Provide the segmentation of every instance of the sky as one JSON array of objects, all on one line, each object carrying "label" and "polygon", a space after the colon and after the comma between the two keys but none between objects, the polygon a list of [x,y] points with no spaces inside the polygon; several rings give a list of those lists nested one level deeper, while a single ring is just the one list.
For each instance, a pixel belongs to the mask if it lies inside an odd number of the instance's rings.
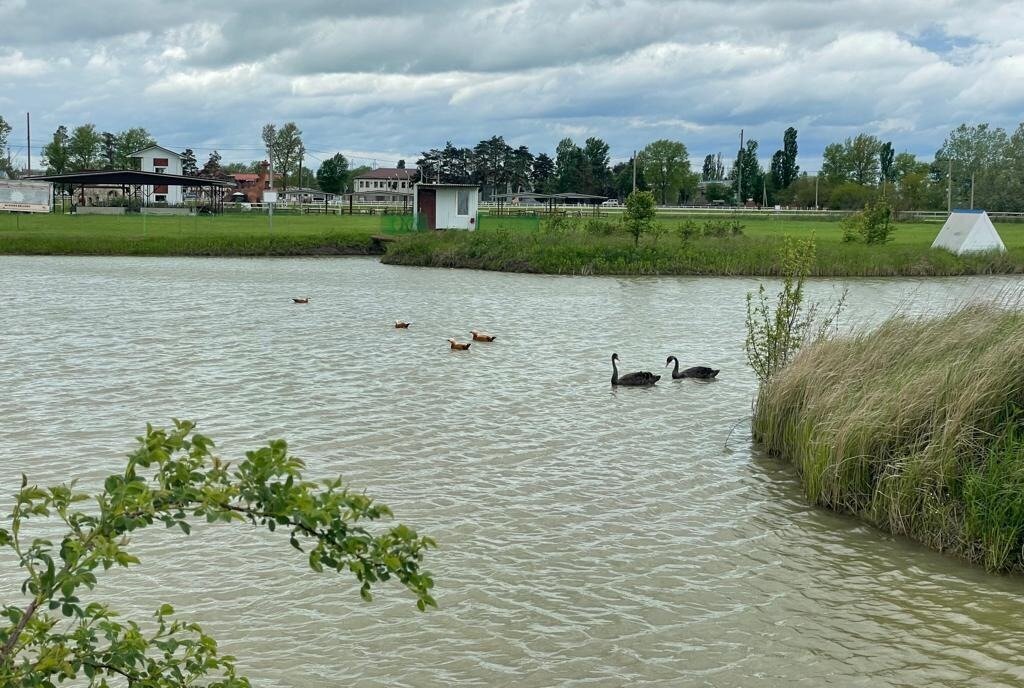
[{"label": "sky", "polygon": [[864,131],[930,159],[950,130],[963,122],[1015,128],[1024,117],[1024,3],[981,0],[735,1],[651,0],[444,0],[239,2],[71,0],[0,0],[0,112],[15,128],[10,137],[15,157],[25,160],[25,112],[31,112],[33,158],[58,125],[93,123],[103,132],[143,126],[168,149],[194,148],[201,163],[215,147],[227,161],[261,159],[261,125],[295,121],[303,132],[311,167],[340,150],[356,164],[393,165],[399,158],[414,163],[422,150],[445,145],[469,146],[498,133],[512,145],[552,154],[559,139],[599,137],[610,143],[612,161],[627,160],[633,151],[660,137],[684,141],[698,170],[705,154],[721,152],[727,161],[735,156],[740,131],[760,142],[760,156],[767,163],[789,125],[797,128],[801,167],[817,170],[824,145]]}]

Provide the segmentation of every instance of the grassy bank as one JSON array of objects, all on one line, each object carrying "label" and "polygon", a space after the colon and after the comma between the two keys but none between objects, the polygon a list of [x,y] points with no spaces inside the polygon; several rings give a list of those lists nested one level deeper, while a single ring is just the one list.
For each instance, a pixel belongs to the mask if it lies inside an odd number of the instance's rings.
[{"label": "grassy bank", "polygon": [[894,241],[882,246],[843,243],[838,222],[743,219],[742,235],[702,236],[702,221],[694,233],[688,233],[682,220],[661,220],[658,235],[643,237],[637,247],[629,237],[605,223],[582,221],[566,227],[526,231],[498,228],[473,232],[434,232],[411,235],[390,246],[382,261],[392,264],[562,274],[761,275],[780,275],[779,250],[784,236],[816,236],[818,250],[813,276],[927,276],[1024,272],[1024,227],[1008,225],[998,227],[1009,250],[1004,254],[986,254],[958,257],[929,247],[940,227],[935,224],[899,224]]},{"label": "grassy bank", "polygon": [[375,251],[370,237],[380,232],[381,218],[373,216],[311,216],[287,215],[275,216],[272,230],[266,215],[234,215],[179,217],[41,215],[0,214],[0,254],[43,255],[122,255],[213,256],[364,255]]},{"label": "grassy bank", "polygon": [[[928,248],[940,228],[937,224],[899,224],[894,241],[881,247],[842,243],[840,223],[828,220],[743,218],[741,234],[733,236],[729,218],[660,218],[657,232],[642,238],[638,247],[612,219],[570,219],[554,226],[528,219],[483,216],[477,232],[424,232],[395,235],[398,240],[388,245],[384,263],[558,274],[779,275],[780,245],[784,236],[816,236],[818,255],[812,274],[820,276],[910,276],[1024,273],[1024,225],[999,225],[999,229],[1010,251],[1005,254],[958,257]],[[361,255],[381,252],[371,237],[396,231],[393,216],[275,215],[272,229],[266,215],[253,213],[190,217],[18,215],[0,213],[0,254],[59,255],[246,256]],[[703,236],[708,222],[718,222],[722,236]]]},{"label": "grassy bank", "polygon": [[993,570],[1024,571],[1024,313],[994,306],[971,306],[945,317],[913,319],[897,316],[876,330],[809,346],[784,370],[761,387],[753,425],[755,435],[770,453],[791,461],[799,471],[808,496],[817,504],[864,518],[889,532],[904,534],[940,550],[954,553]]}]

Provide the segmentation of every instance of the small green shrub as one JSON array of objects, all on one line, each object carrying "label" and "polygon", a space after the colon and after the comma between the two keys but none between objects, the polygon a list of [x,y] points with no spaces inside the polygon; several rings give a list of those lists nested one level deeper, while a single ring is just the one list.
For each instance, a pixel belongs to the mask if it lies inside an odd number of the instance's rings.
[{"label": "small green shrub", "polygon": [[882,244],[892,241],[892,236],[895,226],[892,222],[892,210],[883,196],[866,203],[862,211],[851,215],[841,222],[844,242],[862,242],[869,245]]}]

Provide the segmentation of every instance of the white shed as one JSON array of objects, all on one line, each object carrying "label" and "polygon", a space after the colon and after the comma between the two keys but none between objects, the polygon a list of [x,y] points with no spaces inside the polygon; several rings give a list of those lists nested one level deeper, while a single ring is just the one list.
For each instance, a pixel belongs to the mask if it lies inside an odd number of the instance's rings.
[{"label": "white shed", "polygon": [[479,198],[479,186],[470,184],[441,184],[415,183],[414,188],[413,211],[414,217],[421,218],[427,229],[452,229],[475,230]]},{"label": "white shed", "polygon": [[969,252],[980,251],[1006,251],[1004,243],[984,210],[955,209],[949,216],[933,243],[931,248],[943,248],[958,255]]}]

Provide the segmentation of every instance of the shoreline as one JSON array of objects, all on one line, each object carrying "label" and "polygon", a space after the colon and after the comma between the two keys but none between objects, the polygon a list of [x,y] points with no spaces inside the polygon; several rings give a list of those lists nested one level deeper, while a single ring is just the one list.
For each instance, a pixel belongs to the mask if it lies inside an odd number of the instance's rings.
[{"label": "shoreline", "polygon": [[0,219],[0,255],[182,257],[298,257],[375,256],[388,265],[572,276],[710,276],[775,278],[783,274],[779,250],[786,236],[815,238],[818,257],[808,276],[822,278],[887,277],[945,277],[1024,274],[1024,227],[1004,224],[1000,229],[1008,250],[1001,254],[970,254],[959,256],[929,247],[938,228],[924,223],[898,225],[893,242],[874,246],[842,242],[838,222],[747,221],[729,232],[712,223],[702,228],[692,222],[660,217],[653,231],[634,242],[617,224],[599,220],[554,222],[524,230],[516,218],[486,217],[476,232],[440,232],[394,233],[377,217],[345,217],[288,216],[275,221],[272,228],[260,218],[250,217],[115,219],[92,216],[46,216],[19,218],[17,224]]}]

